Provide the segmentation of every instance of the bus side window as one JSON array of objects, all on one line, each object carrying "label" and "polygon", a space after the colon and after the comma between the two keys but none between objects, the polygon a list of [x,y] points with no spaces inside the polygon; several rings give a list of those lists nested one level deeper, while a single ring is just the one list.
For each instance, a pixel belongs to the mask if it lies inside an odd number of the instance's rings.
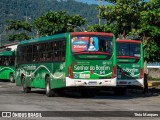
[{"label": "bus side window", "polygon": [[50,51],[46,53],[46,54],[47,59],[46,57],[47,61],[51,61],[52,59],[52,52]]},{"label": "bus side window", "polygon": [[36,49],[36,45],[33,45],[32,50],[32,61],[35,62],[36,60],[36,55],[35,57]]},{"label": "bus side window", "polygon": [[52,52],[49,51],[48,54],[49,57],[50,55],[52,59],[50,60],[57,61],[64,61],[65,59],[65,49],[66,47],[65,40],[61,40],[52,42],[51,43]]},{"label": "bus side window", "polygon": [[22,53],[21,60],[23,64],[26,60],[26,56],[27,52],[26,50],[26,46],[22,46],[21,49],[22,49]]},{"label": "bus side window", "polygon": [[58,56],[59,58],[58,51],[58,41],[54,41],[56,42],[53,42],[53,54],[54,58],[53,56],[53,61],[58,61]]},{"label": "bus side window", "polygon": [[39,43],[39,61],[44,61],[45,59],[45,55],[44,54],[45,50],[45,46],[42,42],[40,45]]},{"label": "bus side window", "polygon": [[50,42],[49,41],[46,45],[46,59],[47,61],[51,61],[52,59],[52,54],[51,56],[52,50],[52,43]]},{"label": "bus side window", "polygon": [[40,61],[45,61],[45,53],[41,53],[40,57]]},{"label": "bus side window", "polygon": [[61,53],[62,57],[61,55],[61,60],[64,61],[65,59],[65,51],[62,51]]},{"label": "bus side window", "polygon": [[56,41],[54,42],[53,43],[53,49],[54,51],[58,50],[58,42]]},{"label": "bus side window", "polygon": [[48,61],[52,60],[51,59],[49,55],[49,52],[47,52],[46,55],[46,60]]},{"label": "bus side window", "polygon": [[43,52],[43,44],[40,44],[39,47],[39,51],[42,52]]},{"label": "bus side window", "polygon": [[58,61],[58,51],[54,51],[54,61]]},{"label": "bus side window", "polygon": [[66,50],[65,52],[66,47],[66,43],[64,39],[62,42],[62,47],[61,56],[61,60],[64,61],[65,59],[65,54]]},{"label": "bus side window", "polygon": [[28,45],[27,48],[27,61],[25,62],[31,62],[32,60],[32,56],[33,58],[32,53],[32,45]]},{"label": "bus side window", "polygon": [[14,57],[9,57],[9,65],[12,65],[10,66],[14,65]]},{"label": "bus side window", "polygon": [[2,58],[0,58],[0,65],[2,65]]},{"label": "bus side window", "polygon": [[34,62],[38,61],[38,55],[35,53],[33,53],[32,57],[33,55],[32,60]]},{"label": "bus side window", "polygon": [[6,66],[10,65],[9,64],[9,62],[8,57],[5,57],[4,59],[4,63],[2,63]]}]

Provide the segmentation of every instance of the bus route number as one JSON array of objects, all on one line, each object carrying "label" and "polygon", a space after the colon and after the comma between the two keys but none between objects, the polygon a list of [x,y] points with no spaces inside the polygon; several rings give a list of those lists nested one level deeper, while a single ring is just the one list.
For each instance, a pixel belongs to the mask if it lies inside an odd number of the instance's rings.
[{"label": "bus route number", "polygon": [[105,71],[100,71],[101,76],[103,74],[105,74]]}]

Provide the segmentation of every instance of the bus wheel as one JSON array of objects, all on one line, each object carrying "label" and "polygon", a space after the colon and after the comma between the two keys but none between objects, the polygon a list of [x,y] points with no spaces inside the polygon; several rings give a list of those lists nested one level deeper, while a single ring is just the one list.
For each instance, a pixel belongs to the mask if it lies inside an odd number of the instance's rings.
[{"label": "bus wheel", "polygon": [[114,94],[117,95],[126,95],[127,91],[127,88],[123,87],[118,87],[114,88]]},{"label": "bus wheel", "polygon": [[82,97],[87,98],[91,98],[95,96],[95,95],[94,91],[82,91],[80,92]]},{"label": "bus wheel", "polygon": [[10,76],[9,80],[10,78],[10,82],[15,83],[14,76],[11,72]]},{"label": "bus wheel", "polygon": [[146,73],[144,75],[144,93],[148,93],[148,77]]},{"label": "bus wheel", "polygon": [[25,84],[25,78],[23,76],[21,82],[22,80],[22,87],[24,92],[27,93],[31,92],[31,87],[27,87]]},{"label": "bus wheel", "polygon": [[55,95],[55,91],[51,89],[50,84],[50,80],[49,76],[47,76],[45,82],[46,80],[46,88],[45,89],[47,97],[54,97]]}]

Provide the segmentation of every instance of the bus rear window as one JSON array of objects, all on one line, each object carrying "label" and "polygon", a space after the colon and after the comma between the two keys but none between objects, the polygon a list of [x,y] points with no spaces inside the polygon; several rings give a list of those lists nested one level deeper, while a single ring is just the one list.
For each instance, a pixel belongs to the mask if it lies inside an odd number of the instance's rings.
[{"label": "bus rear window", "polygon": [[77,37],[72,37],[72,50],[73,54],[75,52],[90,52],[92,51],[97,52],[95,51],[100,52],[106,52],[111,54],[113,49],[112,38],[113,37],[99,36],[88,36],[90,37],[86,36],[88,37],[84,36],[75,36]]},{"label": "bus rear window", "polygon": [[117,43],[117,56],[127,56],[140,57],[140,44],[134,43]]}]

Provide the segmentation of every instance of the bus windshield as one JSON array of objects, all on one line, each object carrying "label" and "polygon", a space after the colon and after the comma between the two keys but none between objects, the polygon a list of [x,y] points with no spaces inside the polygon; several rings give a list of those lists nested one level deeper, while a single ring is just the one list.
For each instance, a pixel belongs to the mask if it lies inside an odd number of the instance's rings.
[{"label": "bus windshield", "polygon": [[118,43],[117,41],[117,56],[120,56],[118,57],[123,56],[133,57],[140,58],[140,44],[134,43],[123,43],[125,42],[121,43],[123,42]]},{"label": "bus windshield", "polygon": [[112,37],[106,36],[75,36],[71,38],[72,42],[72,52],[75,53],[84,53],[93,52],[97,54],[112,54],[113,50]]}]

